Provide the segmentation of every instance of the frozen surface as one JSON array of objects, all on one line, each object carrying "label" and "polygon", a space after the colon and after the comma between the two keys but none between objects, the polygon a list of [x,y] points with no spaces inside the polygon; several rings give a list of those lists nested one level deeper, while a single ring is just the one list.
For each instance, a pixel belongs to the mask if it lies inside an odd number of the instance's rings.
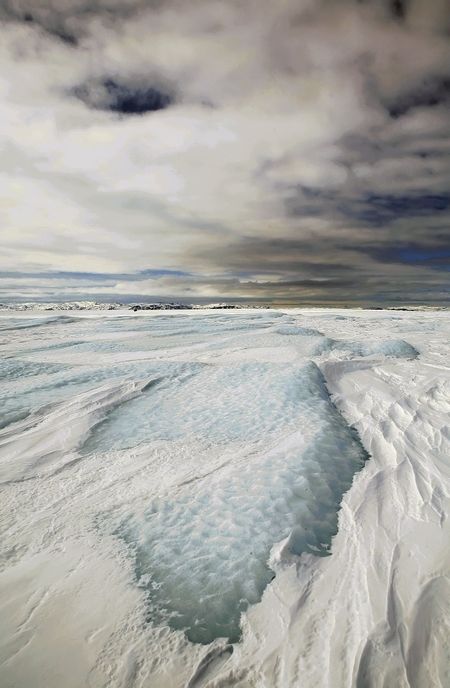
[{"label": "frozen surface", "polygon": [[110,687],[175,688],[183,686],[345,687],[424,688],[450,685],[448,520],[449,468],[449,371],[447,347],[450,322],[449,314],[313,310],[157,313],[10,314],[0,317],[0,544],[0,685],[10,688]]},{"label": "frozen surface", "polygon": [[[343,494],[350,486],[354,472],[363,466],[365,452],[329,399],[324,381],[316,366],[309,364],[302,368],[241,363],[227,372],[206,370],[185,384],[165,404],[156,391],[154,401],[146,404],[149,426],[145,438],[178,439],[185,443],[191,439],[240,448],[240,457],[231,456],[224,465],[193,481],[185,481],[171,497],[151,499],[141,520],[133,519],[121,532],[136,548],[137,580],[149,590],[150,618],[186,631],[190,641],[206,643],[220,637],[238,641],[240,614],[249,604],[258,602],[273,573],[267,565],[271,546],[291,534],[291,551],[325,553],[337,526],[337,510]],[[135,414],[136,404],[129,404],[124,431],[115,412],[103,426],[102,439],[90,448],[105,447],[106,439],[119,433],[123,444],[130,444],[128,419]],[[142,409],[137,409],[138,426],[142,421]],[[133,437],[141,439],[143,434],[136,432]]]}]

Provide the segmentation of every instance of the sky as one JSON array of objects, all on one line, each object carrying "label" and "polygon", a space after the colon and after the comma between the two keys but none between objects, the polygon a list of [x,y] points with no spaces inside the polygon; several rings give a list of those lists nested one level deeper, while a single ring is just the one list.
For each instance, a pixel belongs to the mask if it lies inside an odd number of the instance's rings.
[{"label": "sky", "polygon": [[194,302],[221,301],[318,305],[448,304],[450,277],[450,0],[119,0],[0,0],[0,302],[69,300],[132,301],[179,300]]}]

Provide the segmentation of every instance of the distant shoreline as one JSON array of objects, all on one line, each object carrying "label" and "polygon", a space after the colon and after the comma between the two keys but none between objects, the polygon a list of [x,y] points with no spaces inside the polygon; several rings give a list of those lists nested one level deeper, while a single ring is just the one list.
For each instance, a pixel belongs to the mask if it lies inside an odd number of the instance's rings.
[{"label": "distant shoreline", "polygon": [[299,309],[324,310],[389,311],[415,312],[419,311],[426,312],[446,311],[450,309],[450,305],[427,305],[423,304],[411,305],[391,305],[387,306],[367,305],[336,304],[330,305],[322,304],[318,305],[306,304],[241,304],[231,303],[187,304],[175,302],[164,303],[160,302],[148,303],[110,303],[74,301],[75,302],[52,302],[46,303],[32,302],[10,303],[0,303],[0,313],[19,312],[33,312],[46,313],[68,311],[72,312],[99,311],[103,312],[126,311],[137,313],[169,311],[173,312],[222,311],[267,310],[290,310]]}]

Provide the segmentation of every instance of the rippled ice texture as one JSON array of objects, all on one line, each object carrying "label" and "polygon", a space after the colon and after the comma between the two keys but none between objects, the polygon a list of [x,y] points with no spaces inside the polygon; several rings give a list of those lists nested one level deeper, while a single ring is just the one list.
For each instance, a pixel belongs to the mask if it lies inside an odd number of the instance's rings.
[{"label": "rippled ice texture", "polygon": [[[98,529],[125,544],[135,570],[135,583],[146,592],[148,623],[183,630],[192,642],[209,643],[216,637],[239,638],[241,613],[251,604],[258,602],[273,573],[268,564],[271,547],[285,538],[292,554],[310,552],[325,555],[336,531],[339,502],[367,457],[356,435],[339,414],[329,396],[319,365],[325,355],[344,358],[387,356],[410,358],[418,354],[403,338],[373,345],[363,336],[355,342],[330,339],[317,330],[302,326],[301,319],[273,311],[224,314],[183,314],[140,317],[84,318],[60,317],[2,319],[0,334],[3,352],[0,368],[2,412],[0,438],[0,480],[8,484],[72,469],[80,462],[89,461],[112,467],[123,451],[153,457],[147,464],[148,497],[137,501],[124,490],[118,508],[92,515]],[[167,456],[167,471],[177,476],[168,487],[152,479],[152,461]]]}]

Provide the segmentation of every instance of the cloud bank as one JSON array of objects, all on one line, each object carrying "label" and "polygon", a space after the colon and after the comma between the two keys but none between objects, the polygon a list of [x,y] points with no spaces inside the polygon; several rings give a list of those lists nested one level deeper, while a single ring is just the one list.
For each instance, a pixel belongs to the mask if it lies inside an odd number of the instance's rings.
[{"label": "cloud bank", "polygon": [[0,50],[1,224],[0,299],[141,298],[231,299],[289,303],[443,303],[448,299],[450,251],[450,3],[446,0],[365,0],[255,0],[222,2],[207,0],[8,0],[0,6],[2,40]]}]

